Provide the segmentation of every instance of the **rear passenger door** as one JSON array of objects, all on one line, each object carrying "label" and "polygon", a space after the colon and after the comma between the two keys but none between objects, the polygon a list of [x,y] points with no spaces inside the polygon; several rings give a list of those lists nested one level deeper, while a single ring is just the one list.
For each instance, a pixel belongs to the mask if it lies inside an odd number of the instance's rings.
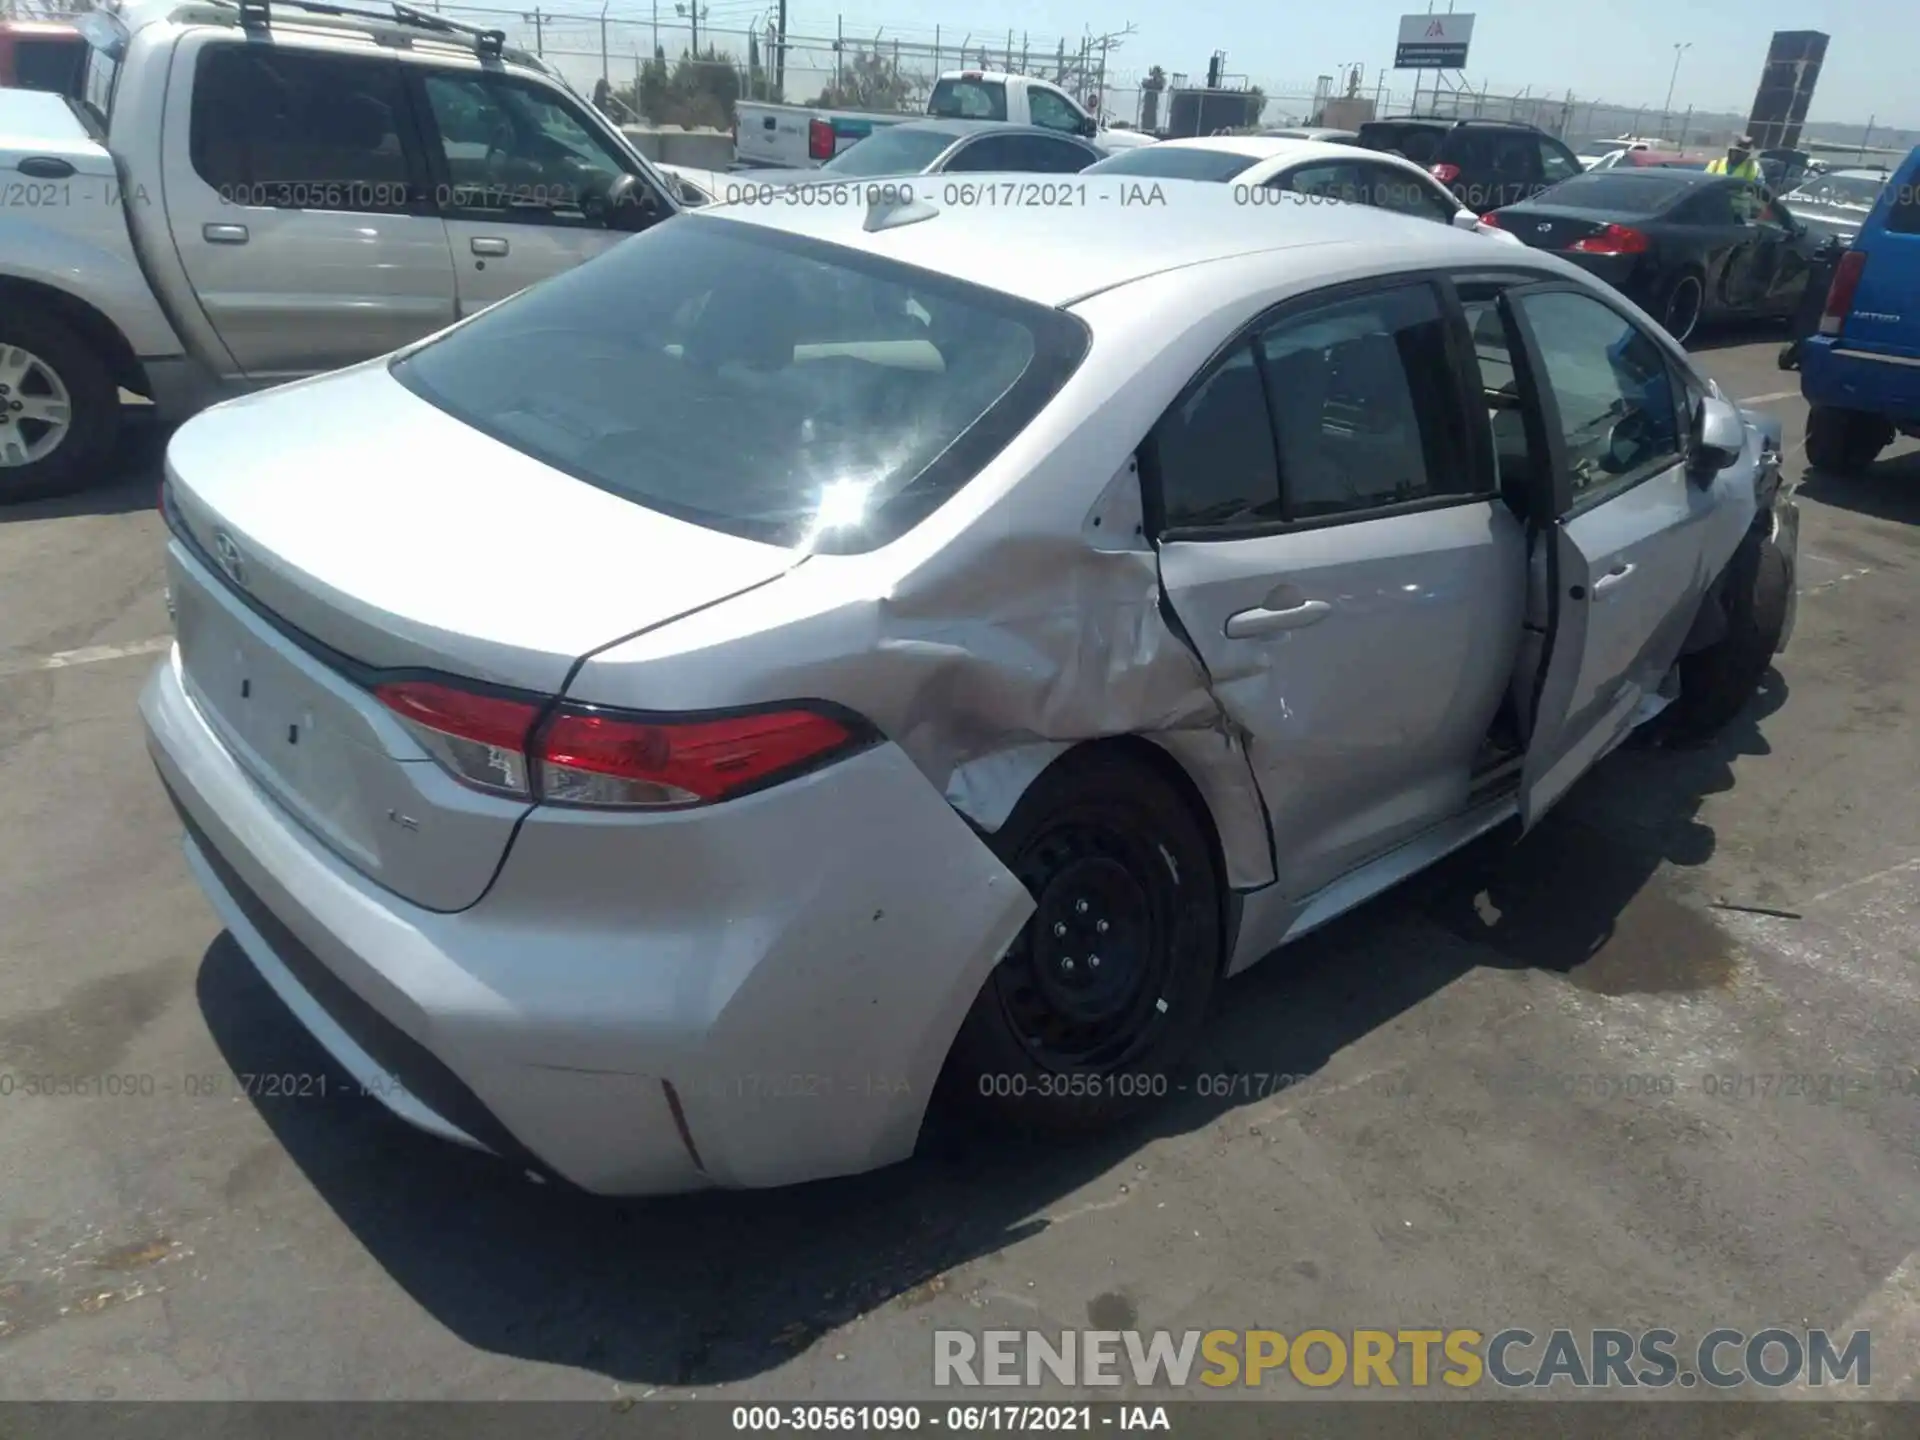
[{"label": "rear passenger door", "polygon": [[1527,741],[1520,800],[1523,823],[1530,827],[1594,764],[1660,703],[1659,688],[1678,654],[1712,574],[1703,556],[1731,551],[1713,528],[1741,510],[1719,494],[1738,467],[1702,487],[1689,478],[1685,462],[1689,424],[1682,372],[1660,344],[1619,311],[1582,287],[1550,282],[1509,288],[1489,302],[1470,298],[1466,307],[1477,328],[1486,323],[1485,305],[1496,304],[1515,368],[1532,454],[1523,504],[1535,523],[1527,622],[1544,638],[1544,655],[1527,674],[1520,710]]},{"label": "rear passenger door", "polygon": [[185,35],[173,52],[163,123],[165,205],[179,258],[207,320],[243,375],[254,380],[277,381],[348,365],[395,349],[453,321],[455,286],[445,226],[437,213],[396,60],[362,50],[291,49],[260,40],[236,41],[216,32],[196,31]]},{"label": "rear passenger door", "polygon": [[1518,640],[1523,565],[1520,527],[1495,499],[1483,425],[1469,425],[1463,336],[1449,324],[1444,293],[1427,283],[1369,283],[1302,298],[1257,320],[1196,378],[1152,430],[1140,457],[1165,596],[1208,673],[1216,700],[1241,730],[1272,827],[1279,884],[1298,901],[1468,804],[1476,758],[1508,684]]}]

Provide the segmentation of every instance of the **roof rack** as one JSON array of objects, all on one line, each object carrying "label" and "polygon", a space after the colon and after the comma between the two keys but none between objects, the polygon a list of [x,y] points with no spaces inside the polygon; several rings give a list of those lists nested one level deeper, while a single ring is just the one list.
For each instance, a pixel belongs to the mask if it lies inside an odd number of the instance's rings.
[{"label": "roof rack", "polygon": [[391,14],[330,3],[325,0],[235,0],[242,28],[249,29],[270,29],[272,9],[281,8],[309,14],[370,20],[387,25],[407,26],[445,35],[469,37],[476,53],[482,57],[501,58],[506,54],[505,31],[498,29],[482,29],[418,10],[397,0],[391,0]]},{"label": "roof rack", "polygon": [[1366,123],[1388,123],[1396,121],[1428,121],[1453,125],[1473,125],[1505,126],[1532,130],[1541,128],[1530,122],[1508,118],[1469,116],[1426,112],[1380,117],[1379,121]]}]

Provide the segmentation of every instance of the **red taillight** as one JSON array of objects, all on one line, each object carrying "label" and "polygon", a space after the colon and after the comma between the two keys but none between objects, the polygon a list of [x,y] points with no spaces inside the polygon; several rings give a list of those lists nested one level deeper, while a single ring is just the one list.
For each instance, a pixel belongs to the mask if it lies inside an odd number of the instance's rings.
[{"label": "red taillight", "polygon": [[494,793],[564,805],[639,808],[674,807],[713,802],[780,778],[850,748],[857,738],[852,725],[815,709],[793,708],[700,720],[657,719],[564,704],[536,731],[545,703],[501,697],[436,682],[402,681],[377,686],[374,694],[453,776],[468,785]]},{"label": "red taillight", "polygon": [[816,118],[809,121],[808,136],[808,151],[810,159],[817,161],[825,161],[834,158],[836,141],[833,128],[830,122]]},{"label": "red taillight", "polygon": [[1497,211],[1490,211],[1480,217],[1481,223],[1498,228],[1506,228]]},{"label": "red taillight", "polygon": [[1832,279],[1818,328],[1820,334],[1834,336],[1840,335],[1846,319],[1852,311],[1856,292],[1865,268],[1867,256],[1864,251],[1850,250],[1841,257]]},{"label": "red taillight", "polygon": [[715,801],[766,782],[846,748],[854,736],[837,718],[798,708],[702,721],[654,722],[590,711],[562,711],[542,732],[538,742],[538,778],[541,797],[554,803],[605,806],[673,806]]},{"label": "red taillight", "polygon": [[476,788],[519,797],[530,796],[526,747],[528,735],[542,708],[528,701],[503,698],[433,682],[404,681],[378,685],[373,693],[456,778]]},{"label": "red taillight", "polygon": [[1611,223],[1606,225],[1596,234],[1581,238],[1568,247],[1572,252],[1613,256],[1645,253],[1651,247],[1648,237],[1641,231]]},{"label": "red taillight", "polygon": [[1441,162],[1430,166],[1430,173],[1444,184],[1450,185],[1462,174],[1459,166],[1449,163]]}]

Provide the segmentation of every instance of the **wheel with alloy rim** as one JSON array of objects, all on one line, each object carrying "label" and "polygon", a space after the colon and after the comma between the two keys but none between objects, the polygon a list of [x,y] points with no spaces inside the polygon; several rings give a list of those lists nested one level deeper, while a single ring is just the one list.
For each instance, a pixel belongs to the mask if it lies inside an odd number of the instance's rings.
[{"label": "wheel with alloy rim", "polygon": [[1095,749],[1068,756],[1037,780],[992,843],[1034,899],[1034,912],[980,991],[949,1056],[949,1078],[969,1103],[1026,1129],[1080,1128],[1101,1124],[1172,1091],[1172,1068],[1189,1052],[1203,1025],[1221,960],[1220,893],[1210,841],[1188,799],[1155,767],[1119,751]]},{"label": "wheel with alloy rim", "polygon": [[1700,316],[1703,291],[1699,278],[1691,273],[1680,276],[1668,292],[1661,308],[1662,325],[1675,340],[1683,343],[1688,340],[1696,327]]},{"label": "wheel with alloy rim", "polygon": [[68,492],[101,478],[118,432],[120,422],[118,388],[105,364],[81,336],[59,318],[29,303],[9,304],[0,319],[0,502],[27,500]]}]

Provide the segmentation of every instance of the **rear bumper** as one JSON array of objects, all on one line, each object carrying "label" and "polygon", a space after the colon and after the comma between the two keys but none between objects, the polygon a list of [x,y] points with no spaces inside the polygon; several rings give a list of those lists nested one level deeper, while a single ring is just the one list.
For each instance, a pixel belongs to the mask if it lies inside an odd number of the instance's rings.
[{"label": "rear bumper", "polygon": [[1847,348],[1843,340],[1815,334],[1802,341],[1798,352],[1802,394],[1808,403],[1881,415],[1904,427],[1920,423],[1920,358]]},{"label": "rear bumper", "polygon": [[413,1125],[600,1193],[640,1194],[789,1183],[870,1169],[908,1156],[950,1040],[986,975],[1032,909],[1024,890],[895,746],[882,746],[798,781],[706,812],[634,821],[583,812],[533,812],[483,900],[452,915],[417,908],[346,866],[271,800],[221,745],[182,685],[176,653],[156,668],[140,699],[150,753],[187,826],[188,863],[234,938],[293,1013],[366,1092]]}]

